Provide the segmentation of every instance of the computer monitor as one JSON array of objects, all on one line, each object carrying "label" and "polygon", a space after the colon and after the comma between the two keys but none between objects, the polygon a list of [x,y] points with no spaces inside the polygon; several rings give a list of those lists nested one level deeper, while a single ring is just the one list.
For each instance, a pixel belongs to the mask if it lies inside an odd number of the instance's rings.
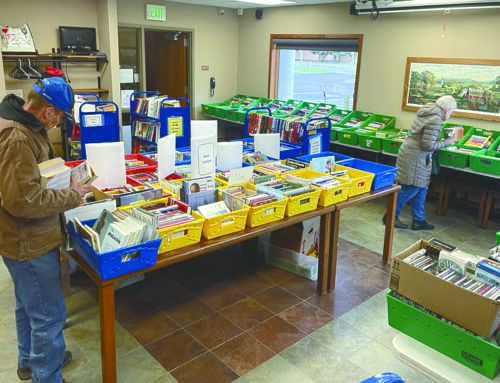
[{"label": "computer monitor", "polygon": [[97,51],[96,42],[96,28],[81,27],[59,26],[59,39],[61,52],[79,54],[89,54]]}]

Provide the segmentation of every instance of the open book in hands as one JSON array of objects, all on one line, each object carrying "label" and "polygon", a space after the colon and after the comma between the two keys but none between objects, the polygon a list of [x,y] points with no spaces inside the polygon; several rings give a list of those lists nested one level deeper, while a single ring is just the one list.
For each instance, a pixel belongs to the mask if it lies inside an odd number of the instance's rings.
[{"label": "open book in hands", "polygon": [[98,177],[90,163],[86,160],[80,164],[76,166],[71,169],[71,177],[73,177],[76,182],[84,184],[90,184]]}]

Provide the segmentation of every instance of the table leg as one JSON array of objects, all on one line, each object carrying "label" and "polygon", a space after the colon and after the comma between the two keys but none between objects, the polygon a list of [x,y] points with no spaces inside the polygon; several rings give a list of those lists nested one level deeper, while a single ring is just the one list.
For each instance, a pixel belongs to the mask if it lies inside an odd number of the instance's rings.
[{"label": "table leg", "polygon": [[395,215],[396,209],[397,195],[397,191],[388,196],[387,207],[387,216],[386,220],[384,241],[383,254],[383,262],[385,263],[389,262],[392,254],[392,250],[394,227]]},{"label": "table leg", "polygon": [[329,292],[333,291],[335,287],[336,271],[337,256],[338,250],[339,230],[340,214],[340,210],[336,210],[332,213],[332,217],[330,247],[328,266],[329,266],[328,277],[328,282],[327,291]]},{"label": "table leg", "polygon": [[328,278],[329,266],[328,268],[329,256],[330,241],[331,227],[331,213],[329,213],[321,216],[320,233],[319,241],[318,268],[317,289],[317,293],[321,295],[325,294],[327,290]]},{"label": "table leg", "polygon": [[103,383],[116,383],[117,379],[116,374],[116,356],[115,333],[115,321],[114,298],[114,293],[113,284],[103,287],[99,287],[100,326],[101,334],[101,358]]}]

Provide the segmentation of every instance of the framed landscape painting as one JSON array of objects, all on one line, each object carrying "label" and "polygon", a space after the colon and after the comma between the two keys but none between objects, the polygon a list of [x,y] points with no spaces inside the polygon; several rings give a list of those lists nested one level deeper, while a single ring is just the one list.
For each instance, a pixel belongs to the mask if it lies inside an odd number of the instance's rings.
[{"label": "framed landscape painting", "polygon": [[443,95],[452,95],[457,102],[457,108],[453,116],[487,120],[500,121],[500,60],[424,58],[408,57],[407,60],[402,109],[416,111],[424,104],[434,102]]}]

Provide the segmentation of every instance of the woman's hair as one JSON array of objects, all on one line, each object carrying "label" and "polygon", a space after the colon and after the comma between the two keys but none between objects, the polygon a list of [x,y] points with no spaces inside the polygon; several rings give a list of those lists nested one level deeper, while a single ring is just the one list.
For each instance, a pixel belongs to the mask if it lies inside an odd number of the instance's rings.
[{"label": "woman's hair", "polygon": [[456,109],[457,105],[456,101],[453,97],[449,95],[446,95],[441,97],[436,101],[436,105],[440,107],[443,110],[449,108],[453,111]]}]

